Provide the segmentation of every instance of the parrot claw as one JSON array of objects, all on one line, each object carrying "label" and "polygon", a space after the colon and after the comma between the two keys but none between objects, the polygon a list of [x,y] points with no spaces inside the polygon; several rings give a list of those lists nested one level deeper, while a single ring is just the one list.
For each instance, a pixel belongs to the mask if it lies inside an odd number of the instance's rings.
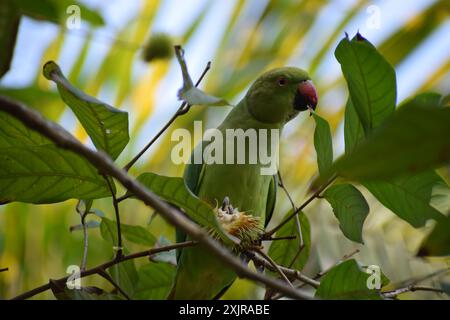
[{"label": "parrot claw", "polygon": [[222,203],[221,210],[226,212],[227,213],[231,215],[234,213],[234,209],[232,205],[231,206],[229,197],[226,196],[223,201]]}]

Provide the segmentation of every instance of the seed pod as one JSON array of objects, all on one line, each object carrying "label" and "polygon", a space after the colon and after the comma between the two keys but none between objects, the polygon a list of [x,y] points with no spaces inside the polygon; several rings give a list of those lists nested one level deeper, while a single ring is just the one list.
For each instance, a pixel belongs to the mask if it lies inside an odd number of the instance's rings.
[{"label": "seed pod", "polygon": [[165,33],[153,33],[149,38],[145,46],[143,51],[142,58],[145,62],[151,62],[158,59],[170,59],[173,55],[174,51],[171,37]]}]

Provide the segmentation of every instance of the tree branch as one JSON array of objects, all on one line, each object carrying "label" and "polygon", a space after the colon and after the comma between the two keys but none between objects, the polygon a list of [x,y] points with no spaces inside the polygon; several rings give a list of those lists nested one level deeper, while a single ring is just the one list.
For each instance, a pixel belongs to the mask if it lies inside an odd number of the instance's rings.
[{"label": "tree branch", "polygon": [[[153,144],[169,127],[179,116],[184,114],[189,111],[190,107],[185,101],[179,107],[175,113],[159,132],[155,135],[145,147],[124,167],[124,170],[128,171],[137,161]],[[204,77],[211,67],[211,62],[209,61],[201,75],[197,81],[195,85],[196,87],[200,84]]]},{"label": "tree branch", "polygon": [[79,200],[77,204],[76,209],[77,213],[80,215],[83,234],[83,252],[82,259],[80,267],[81,272],[82,271],[86,269],[87,262],[88,248],[88,230],[87,226],[85,222],[87,214],[88,214],[87,210],[82,210],[80,206],[81,206],[82,200]]},{"label": "tree branch", "polygon": [[253,250],[263,257],[275,270],[281,277],[283,279],[293,288],[295,288],[294,287],[288,278],[278,265],[276,264],[274,260],[260,249],[259,248],[255,248],[251,250]]},{"label": "tree branch", "polygon": [[[186,247],[192,246],[197,243],[193,241],[187,241],[179,243],[151,249],[120,257],[121,258],[116,258],[92,268],[80,272],[80,278],[86,277],[94,274],[98,274],[102,276],[104,275],[100,274],[107,269],[115,265],[125,261],[149,256],[158,253]],[[13,298],[13,300],[20,300],[27,299],[45,291],[50,289],[50,282],[43,285],[34,289],[33,289]],[[66,283],[69,277],[67,276],[53,281],[59,283]]]},{"label": "tree branch", "polygon": [[226,265],[235,271],[238,276],[262,283],[269,287],[281,292],[289,297],[299,299],[309,299],[312,298],[298,290],[294,289],[282,282],[252,271],[238,258],[227,248],[210,236],[207,231],[189,219],[179,210],[170,205],[161,199],[136,180],[127,174],[125,170],[118,168],[109,156],[102,151],[95,151],[83,145],[64,129],[60,126],[52,122],[45,120],[39,113],[26,107],[21,104],[0,96],[0,109],[12,115],[29,127],[39,132],[44,135],[55,143],[60,147],[76,153],[86,159],[103,174],[113,177],[118,181],[137,198],[147,205],[157,210],[166,221],[183,231],[194,239],[200,242],[214,255]]},{"label": "tree branch", "polygon": [[394,298],[401,294],[408,292],[422,291],[426,291],[438,293],[442,293],[447,294],[444,290],[437,288],[421,286],[414,285],[410,285],[405,287],[396,289],[391,291],[383,292],[382,295],[386,298]]},{"label": "tree branch", "polygon": [[118,205],[118,201],[115,194],[113,187],[110,180],[109,179],[106,175],[103,175],[103,176],[107,183],[109,189],[112,196],[113,201],[113,205],[116,219],[117,231],[117,238],[118,236],[117,243],[117,250],[116,257],[118,257],[122,256],[123,247],[122,245],[121,224],[120,215]]},{"label": "tree branch", "polygon": [[[302,273],[298,270],[288,268],[281,266],[278,265],[279,269],[290,279],[294,279],[298,280],[315,288],[317,288],[320,284],[321,283],[317,281],[308,277]],[[255,255],[250,259],[255,263],[255,264],[261,266],[274,272],[278,271],[267,261]]]}]

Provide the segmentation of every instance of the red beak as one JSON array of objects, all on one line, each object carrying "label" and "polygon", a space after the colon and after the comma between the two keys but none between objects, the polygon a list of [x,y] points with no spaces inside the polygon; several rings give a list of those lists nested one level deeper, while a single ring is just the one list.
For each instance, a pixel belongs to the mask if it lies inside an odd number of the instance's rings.
[{"label": "red beak", "polygon": [[316,107],[318,102],[318,97],[317,92],[311,80],[301,82],[298,86],[298,92],[303,99],[303,100],[306,104],[308,108],[312,108],[314,111]]}]

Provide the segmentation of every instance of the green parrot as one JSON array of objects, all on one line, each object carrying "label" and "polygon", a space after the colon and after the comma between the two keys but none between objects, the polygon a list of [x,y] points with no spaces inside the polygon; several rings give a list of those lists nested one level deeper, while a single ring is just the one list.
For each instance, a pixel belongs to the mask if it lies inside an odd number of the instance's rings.
[{"label": "green parrot", "polygon": [[[259,160],[255,163],[239,163],[227,164],[224,160],[222,164],[205,162],[198,164],[192,162],[185,168],[184,179],[187,187],[200,198],[216,208],[221,204],[221,212],[225,212],[226,217],[228,213],[231,221],[241,212],[246,213],[240,218],[245,218],[249,215],[257,219],[261,231],[270,219],[275,206],[277,183],[276,175],[261,175],[261,169],[262,165]],[[274,69],[263,74],[252,84],[245,96],[231,111],[217,129],[226,137],[226,129],[253,129],[257,131],[261,129],[278,129],[279,134],[285,124],[301,112],[310,108],[315,109],[317,102],[317,93],[307,73],[300,69],[293,67],[283,67]],[[177,270],[172,289],[168,297],[170,299],[218,299],[231,286],[237,275],[200,245],[180,250],[177,254]],[[185,241],[189,239],[181,232],[177,231],[177,242]],[[211,141],[203,141],[195,148],[206,148]],[[223,158],[226,158],[227,149],[224,140]],[[247,222],[252,223],[251,219],[244,219],[243,224]],[[268,137],[267,144],[272,142]],[[236,152],[233,153],[236,161]],[[272,148],[267,145],[267,150]]]}]

